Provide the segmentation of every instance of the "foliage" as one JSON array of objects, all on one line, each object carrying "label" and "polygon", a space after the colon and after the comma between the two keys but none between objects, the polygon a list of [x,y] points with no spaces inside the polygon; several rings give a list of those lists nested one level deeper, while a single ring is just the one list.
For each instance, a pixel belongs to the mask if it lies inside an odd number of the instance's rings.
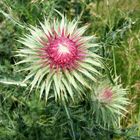
[{"label": "foliage", "polygon": [[[72,139],[79,140],[99,140],[119,139],[122,140],[135,140],[140,139],[140,94],[139,96],[140,88],[140,30],[140,1],[138,0],[90,0],[68,0],[70,1],[62,0],[1,0],[0,3],[0,139],[3,140],[25,140],[43,140],[47,139],[52,140],[68,140]],[[123,89],[127,87],[128,91],[127,97],[131,103],[127,107],[128,112],[125,113],[125,117],[121,117],[121,121],[120,126],[111,126],[108,128],[104,127],[97,122],[93,113],[93,102],[89,99],[91,99],[89,95],[83,100],[75,100],[78,102],[72,103],[73,102],[63,104],[55,102],[52,97],[49,98],[47,104],[43,99],[39,100],[39,90],[37,89],[30,92],[29,83],[23,85],[22,81],[28,73],[26,72],[19,72],[20,69],[24,68],[24,65],[15,65],[15,63],[19,62],[20,58],[15,57],[17,50],[23,46],[17,41],[23,34],[27,34],[29,25],[35,26],[44,21],[44,17],[52,20],[57,16],[55,9],[66,15],[69,20],[76,18],[82,22],[78,23],[82,26],[86,24],[90,25],[85,34],[91,35],[96,34],[96,42],[100,43],[100,47],[98,47],[97,51],[103,58],[105,69],[101,70],[102,73],[107,76],[112,84],[114,78],[120,77]]]}]

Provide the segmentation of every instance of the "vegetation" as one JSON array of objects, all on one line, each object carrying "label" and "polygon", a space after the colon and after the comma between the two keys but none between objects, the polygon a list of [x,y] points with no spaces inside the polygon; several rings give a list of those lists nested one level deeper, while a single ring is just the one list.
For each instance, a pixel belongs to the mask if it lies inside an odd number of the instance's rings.
[{"label": "vegetation", "polygon": [[[72,140],[139,140],[140,138],[140,60],[140,0],[1,0],[0,3],[0,140]],[[75,18],[80,21],[79,26],[90,25],[85,34],[88,35],[94,35],[97,37],[93,41],[99,44],[96,51],[99,55],[103,57],[104,67],[100,72],[108,77],[111,81],[117,78],[117,80],[121,83],[123,88],[127,88],[127,97],[130,103],[126,108],[125,116],[121,117],[121,123],[114,127],[105,127],[96,121],[98,117],[103,121],[104,121],[101,114],[92,115],[98,110],[92,111],[96,108],[92,107],[90,97],[86,96],[85,99],[74,104],[71,101],[63,105],[59,102],[55,102],[53,98],[49,98],[47,102],[43,99],[39,100],[39,89],[34,89],[30,92],[29,83],[23,83],[23,81],[28,72],[20,71],[25,65],[14,65],[22,59],[15,56],[19,48],[23,47],[23,45],[17,41],[21,37],[29,33],[28,29],[29,25],[38,26],[40,22],[43,22],[45,18],[52,20],[57,17],[61,19],[61,16],[56,11],[56,10],[61,12],[62,14],[66,15],[67,19],[71,21]],[[110,121],[106,116],[105,121]]]}]

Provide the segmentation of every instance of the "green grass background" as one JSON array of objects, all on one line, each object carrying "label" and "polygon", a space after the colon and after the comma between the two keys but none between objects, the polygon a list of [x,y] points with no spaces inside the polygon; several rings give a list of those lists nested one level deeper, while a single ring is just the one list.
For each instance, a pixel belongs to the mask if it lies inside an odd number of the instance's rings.
[{"label": "green grass background", "polygon": [[[121,139],[119,140],[128,139],[139,140],[140,132],[140,0],[0,0],[0,140],[27,140],[59,140],[64,139],[71,140],[71,135],[66,133],[70,131],[68,127],[64,127],[67,122],[66,117],[63,111],[63,108],[60,108],[54,103],[49,104],[44,110],[44,103],[38,101],[38,94],[35,92],[30,95],[28,94],[28,90],[21,83],[15,81],[21,81],[25,78],[25,73],[17,72],[21,67],[13,65],[20,59],[14,56],[16,50],[22,45],[16,41],[25,33],[28,32],[26,27],[30,25],[39,25],[39,21],[43,21],[46,18],[52,19],[60,16],[53,10],[56,9],[67,16],[69,20],[76,18],[80,20],[80,25],[90,24],[89,28],[86,34],[91,35],[95,34],[101,46],[99,49],[100,55],[104,57],[107,65],[112,75],[116,75],[120,76],[124,87],[127,87],[129,91],[128,96],[131,103],[128,107],[128,112],[125,117],[121,119],[121,129],[116,129],[114,133],[104,130],[103,135],[98,135],[100,130],[95,127],[94,130],[94,136],[90,129],[79,129],[80,134],[77,134],[77,139],[82,140],[88,140]],[[76,111],[72,109],[71,114],[78,119],[86,121],[80,109]],[[91,122],[86,122],[89,127]],[[79,126],[81,122],[76,121]],[[8,81],[5,85],[4,81]],[[81,114],[79,116],[75,114]],[[110,135],[113,135],[111,139]],[[104,136],[105,133],[106,139]]]}]

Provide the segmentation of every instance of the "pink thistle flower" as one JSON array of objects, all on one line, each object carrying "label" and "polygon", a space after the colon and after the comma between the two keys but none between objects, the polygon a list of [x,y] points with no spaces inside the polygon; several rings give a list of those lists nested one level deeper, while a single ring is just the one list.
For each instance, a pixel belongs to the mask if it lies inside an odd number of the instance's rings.
[{"label": "pink thistle flower", "polygon": [[27,46],[22,48],[18,51],[18,56],[22,56],[23,60],[17,63],[19,64],[24,63],[28,66],[24,70],[29,72],[24,81],[25,82],[30,79],[33,79],[31,83],[31,90],[34,88],[40,88],[40,98],[45,93],[46,101],[50,97],[55,97],[55,100],[68,100],[69,95],[73,101],[75,96],[82,97],[80,96],[85,95],[85,89],[90,87],[90,83],[96,80],[96,77],[100,74],[97,68],[101,68],[100,57],[92,51],[97,44],[91,42],[92,39],[94,39],[94,36],[83,36],[83,35],[87,28],[87,25],[80,28],[77,27],[78,22],[74,20],[70,22],[61,14],[62,18],[61,22],[55,19],[53,23],[46,20],[44,23],[40,23],[41,28],[31,26],[29,35],[24,35],[26,36],[18,41]]},{"label": "pink thistle flower", "polygon": [[[71,69],[76,67],[77,65],[77,61],[81,61],[85,56],[86,55],[84,51],[85,50],[80,49],[80,45],[78,43],[79,40],[75,40],[68,37],[70,36],[65,36],[64,37],[63,32],[60,36],[56,34],[50,39],[49,39],[50,37],[48,36],[48,44],[46,44],[45,43],[44,48],[41,48],[42,52],[40,52],[40,56],[43,60],[44,61],[48,60],[47,61],[46,65],[48,65],[49,62],[51,68],[64,69]],[[42,44],[44,44],[43,41]]]}]

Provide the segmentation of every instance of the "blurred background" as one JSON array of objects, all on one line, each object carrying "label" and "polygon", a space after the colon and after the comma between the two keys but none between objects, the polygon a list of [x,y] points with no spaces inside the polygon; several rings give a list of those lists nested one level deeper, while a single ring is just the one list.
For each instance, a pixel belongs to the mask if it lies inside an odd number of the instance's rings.
[{"label": "blurred background", "polygon": [[[90,24],[86,34],[91,35],[96,35],[97,40],[100,44],[99,52],[105,59],[107,66],[112,74],[120,76],[124,87],[127,87],[129,92],[128,97],[131,103],[128,107],[128,112],[125,117],[121,119],[121,130],[116,128],[115,132],[106,132],[110,135],[105,139],[117,139],[121,140],[125,139],[140,140],[140,130],[140,0],[0,0],[0,140],[41,140],[61,140],[67,133],[64,132],[69,128],[63,127],[66,118],[62,110],[59,116],[57,113],[58,107],[53,105],[53,103],[49,104],[45,110],[43,107],[45,103],[38,102],[37,93],[33,93],[29,99],[28,89],[21,82],[25,76],[24,72],[16,72],[20,69],[19,66],[13,65],[20,59],[15,57],[15,51],[22,45],[17,40],[24,35],[23,34],[28,32],[27,28],[30,24],[35,26],[39,25],[39,21],[43,22],[44,18],[53,19],[56,17],[60,17],[54,9],[56,9],[67,16],[70,21],[74,18],[80,20],[80,25]],[[81,130],[81,134],[77,134],[78,140],[104,140],[105,138],[102,136],[99,138],[92,136],[91,130],[85,129],[87,130]],[[64,139],[70,140],[69,135]],[[99,131],[95,129],[94,132]]]}]

